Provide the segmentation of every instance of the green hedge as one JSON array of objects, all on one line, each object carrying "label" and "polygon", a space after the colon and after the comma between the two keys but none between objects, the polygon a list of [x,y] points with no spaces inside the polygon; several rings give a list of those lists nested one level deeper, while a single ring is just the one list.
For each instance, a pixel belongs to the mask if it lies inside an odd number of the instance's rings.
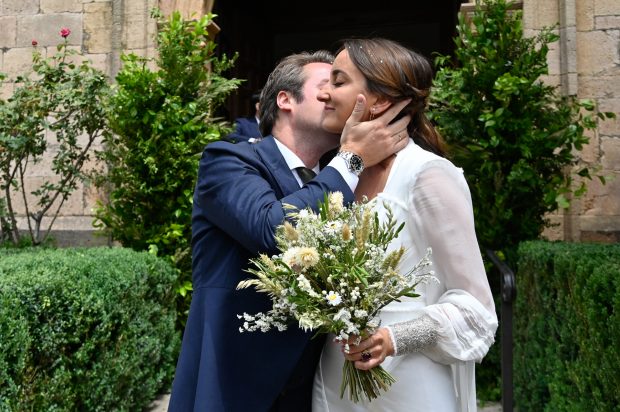
[{"label": "green hedge", "polygon": [[515,336],[515,390],[519,411],[620,411],[620,255],[620,245],[553,243],[539,241],[523,243],[519,249]]},{"label": "green hedge", "polygon": [[21,411],[137,411],[149,404],[171,382],[180,340],[175,328],[174,290],[175,272],[167,263],[151,255],[120,248],[58,249],[39,249],[19,250],[0,250],[0,410]]}]

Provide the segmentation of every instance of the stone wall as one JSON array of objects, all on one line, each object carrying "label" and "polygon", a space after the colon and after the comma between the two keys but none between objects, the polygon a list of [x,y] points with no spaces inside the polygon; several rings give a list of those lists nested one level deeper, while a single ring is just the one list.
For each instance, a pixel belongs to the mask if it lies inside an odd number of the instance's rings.
[{"label": "stone wall", "polygon": [[[149,16],[151,8],[158,6],[167,14],[174,10],[180,10],[185,17],[210,11],[214,0],[0,0],[0,71],[12,77],[22,73],[30,67],[32,51],[31,42],[35,39],[43,53],[54,53],[56,44],[61,40],[59,33],[61,27],[71,28],[70,45],[77,48],[100,69],[113,78],[120,67],[120,57],[123,52],[131,51],[149,58],[155,55],[154,37],[156,32],[156,24]],[[559,22],[560,41],[554,45],[549,56],[550,73],[545,80],[561,87],[564,93],[595,100],[602,111],[620,112],[620,0],[523,0],[524,25],[529,36],[544,26],[552,26]],[[603,186],[597,180],[590,183],[588,192],[583,199],[575,200],[569,210],[549,216],[556,226],[545,233],[549,238],[582,241],[594,240],[620,241],[620,119],[603,122],[595,133],[591,133],[591,142],[581,155],[583,161],[600,168],[602,173],[615,178]],[[91,237],[92,210],[97,195],[88,187],[80,187],[69,199],[55,225],[60,242],[77,243],[102,242]],[[32,167],[29,184],[34,184],[45,179],[45,164]],[[13,93],[14,85],[8,81],[0,85],[0,97],[7,98]]]},{"label": "stone wall", "polygon": [[[155,36],[157,28],[155,21],[150,18],[150,10],[158,5],[157,0],[0,0],[0,72],[7,74],[9,79],[26,72],[31,68],[32,50],[32,41],[36,40],[43,57],[56,53],[56,45],[63,41],[59,33],[61,27],[68,27],[72,32],[68,39],[69,45],[79,50],[83,56],[91,61],[95,67],[103,71],[112,79],[120,68],[121,53],[130,51],[146,57],[152,57],[155,53]],[[92,212],[97,196],[92,187],[81,184],[63,206],[60,215],[54,224],[54,236],[60,244],[98,244],[108,242],[105,238],[93,237]],[[50,166],[45,160],[37,165],[30,165],[26,187],[33,188],[48,178]],[[6,99],[12,94],[15,85],[9,81],[0,86],[0,97]],[[48,139],[52,152],[54,149],[54,135],[49,135]],[[16,199],[18,209],[23,210],[23,203]],[[21,220],[20,227],[25,228],[25,220]],[[48,223],[44,219],[43,228]]]},{"label": "stone wall", "polygon": [[620,242],[620,0],[525,0],[523,7],[525,29],[528,35],[534,34],[542,27],[559,24],[560,41],[553,46],[548,58],[550,72],[545,81],[560,87],[564,94],[595,100],[600,111],[615,112],[619,118],[600,122],[598,130],[589,134],[590,143],[580,154],[582,162],[600,168],[599,173],[610,178],[604,186],[596,179],[588,183],[588,193],[582,198],[573,200],[571,208],[563,212],[553,214],[550,218],[557,226],[545,231],[548,238],[575,241],[593,241]]}]

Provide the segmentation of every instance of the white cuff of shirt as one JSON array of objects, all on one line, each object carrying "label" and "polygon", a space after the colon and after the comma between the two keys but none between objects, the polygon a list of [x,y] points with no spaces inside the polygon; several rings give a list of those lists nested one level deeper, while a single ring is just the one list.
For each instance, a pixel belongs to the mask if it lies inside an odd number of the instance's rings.
[{"label": "white cuff of shirt", "polygon": [[327,166],[330,166],[336,169],[341,175],[351,190],[353,193],[356,188],[359,181],[359,177],[354,173],[349,170],[345,160],[339,156],[335,156],[330,162]]}]

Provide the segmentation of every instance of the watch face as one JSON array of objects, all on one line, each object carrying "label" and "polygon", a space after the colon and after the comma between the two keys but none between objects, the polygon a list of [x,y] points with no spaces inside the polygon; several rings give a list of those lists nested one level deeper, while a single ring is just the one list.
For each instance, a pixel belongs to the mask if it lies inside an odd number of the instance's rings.
[{"label": "watch face", "polygon": [[360,173],[363,169],[363,162],[360,156],[353,154],[350,158],[350,165],[351,169],[358,173]]},{"label": "watch face", "polygon": [[363,171],[364,167],[362,158],[358,155],[351,152],[338,152],[338,156],[342,157],[346,161],[348,169],[352,172],[358,175]]}]

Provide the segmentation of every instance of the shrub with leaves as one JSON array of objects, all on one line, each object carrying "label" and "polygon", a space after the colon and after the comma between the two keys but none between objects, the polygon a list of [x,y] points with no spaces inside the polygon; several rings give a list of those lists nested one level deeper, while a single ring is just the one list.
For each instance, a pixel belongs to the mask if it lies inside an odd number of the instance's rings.
[{"label": "shrub with leaves", "polygon": [[108,117],[113,134],[107,139],[101,157],[107,163],[107,171],[99,176],[98,184],[107,190],[109,198],[96,209],[96,224],[125,246],[138,250],[150,249],[154,253],[169,257],[181,273],[179,279],[179,310],[182,314],[188,307],[191,284],[191,258],[190,254],[192,195],[197,173],[199,157],[206,145],[231,131],[225,123],[214,117],[216,110],[239,84],[238,80],[225,78],[223,73],[233,65],[235,58],[217,57],[215,53],[216,44],[209,36],[207,29],[214,16],[210,14],[193,21],[184,21],[178,13],[174,13],[167,22],[163,23],[157,37],[158,57],[152,61],[130,54],[122,57],[124,64],[117,77]]},{"label": "shrub with leaves", "polygon": [[[471,189],[478,239],[482,249],[488,248],[497,251],[513,266],[515,262],[516,248],[520,241],[536,239],[547,224],[546,214],[560,207],[567,207],[571,195],[579,196],[585,192],[585,180],[591,178],[593,168],[579,161],[578,153],[588,141],[586,132],[597,127],[596,111],[592,102],[561,95],[557,88],[543,83],[540,77],[548,73],[547,55],[550,43],[559,40],[552,28],[543,28],[535,37],[524,37],[521,11],[510,11],[506,0],[485,0],[476,8],[470,21],[460,16],[454,58],[440,55],[436,60],[438,70],[435,80],[435,88],[430,100],[431,116],[448,143],[454,162],[463,168]],[[497,400],[499,395],[499,342],[493,346],[477,372],[479,395],[482,399]],[[499,287],[498,276],[489,276],[490,284],[496,292]],[[599,119],[612,118],[612,113],[597,113]]]},{"label": "shrub with leaves", "polygon": [[140,411],[149,405],[158,394],[170,387],[181,337],[175,327],[174,288],[176,273],[168,262],[146,253],[123,248],[54,249],[50,248],[22,249],[0,249],[0,411]]},{"label": "shrub with leaves", "polygon": [[[27,74],[19,76],[13,80],[19,85],[8,100],[0,100],[0,242],[7,242],[17,245],[27,240],[30,244],[39,245],[48,238],[54,222],[64,203],[83,178],[82,170],[91,155],[93,143],[106,132],[104,102],[109,89],[105,74],[93,68],[87,60],[75,64],[76,51],[68,48],[67,38],[70,34],[69,28],[63,28],[59,34],[64,39],[57,47],[57,54],[45,59],[37,48],[37,42],[33,40],[33,75]],[[33,165],[42,161],[45,156],[52,156],[50,177],[42,182],[40,186],[29,192],[26,183],[29,170]],[[16,207],[17,202],[23,205],[29,236],[26,240],[18,229],[18,214],[23,212]]]},{"label": "shrub with leaves", "polygon": [[[582,178],[591,179],[592,167],[579,161],[578,153],[588,141],[586,131],[597,128],[596,110],[592,102],[561,96],[556,88],[541,82],[541,76],[548,74],[547,55],[549,45],[560,38],[549,28],[544,28],[534,37],[524,37],[521,11],[509,12],[506,0],[486,0],[475,10],[470,24],[460,15],[459,34],[455,39],[455,61],[453,65],[450,57],[440,56],[436,61],[439,68],[431,101],[432,117],[450,146],[454,162],[463,168],[471,187],[476,219],[476,228],[480,244],[495,250],[515,247],[520,241],[537,238],[547,224],[545,215],[559,207],[567,207],[570,194],[578,196],[585,192],[585,179],[574,180],[575,173]],[[600,120],[614,115],[610,113],[597,113]]]}]

